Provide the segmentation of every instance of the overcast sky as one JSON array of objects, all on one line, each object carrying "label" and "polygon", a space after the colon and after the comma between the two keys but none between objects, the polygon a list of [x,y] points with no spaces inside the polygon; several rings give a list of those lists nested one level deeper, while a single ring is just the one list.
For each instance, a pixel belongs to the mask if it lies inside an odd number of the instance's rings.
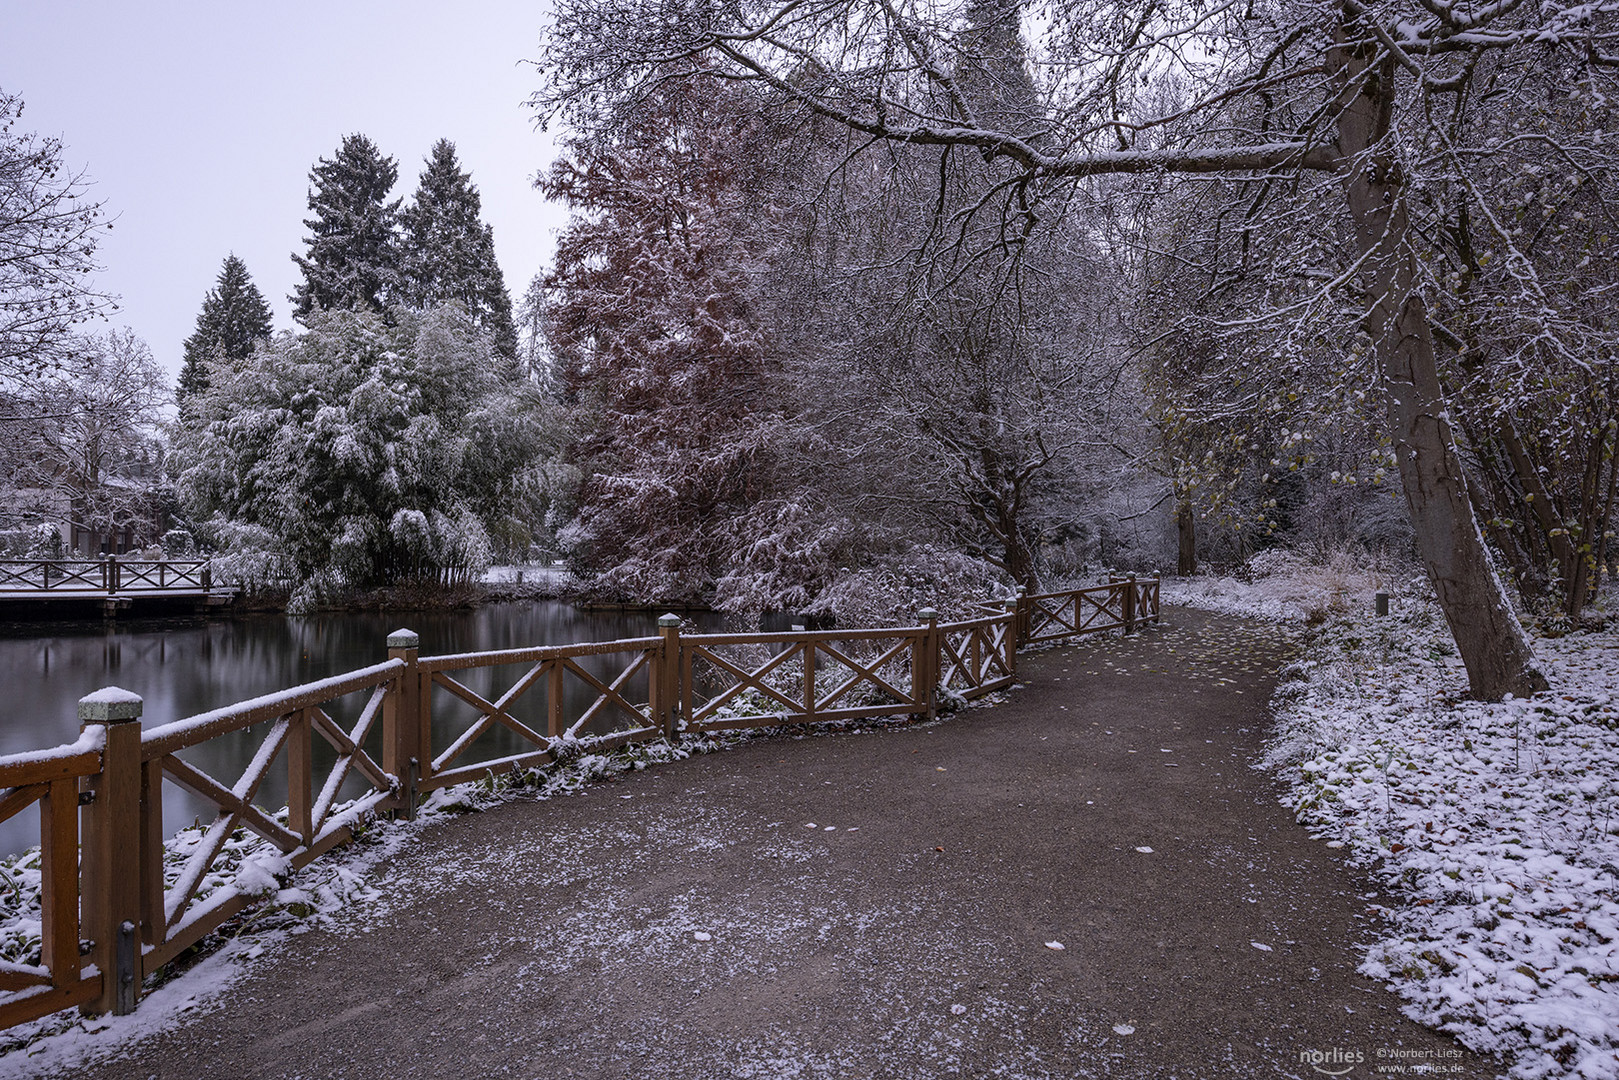
[{"label": "overcast sky", "polygon": [[278,330],[291,326],[288,297],[298,276],[290,254],[304,249],[308,172],[319,157],[332,157],[345,134],[363,132],[400,164],[396,194],[409,198],[433,141],[449,137],[482,195],[484,217],[493,227],[497,254],[514,301],[549,257],[563,214],[532,189],[531,177],[551,159],[550,140],[536,131],[523,101],[537,86],[532,67],[546,5],[514,0],[324,0],[175,2],[159,0],[0,0],[0,88],[23,96],[26,108],[18,128],[62,137],[70,165],[85,168],[116,224],[100,248],[101,287],[122,297],[112,323],[133,327],[172,374],[178,371],[182,346],[227,253],[236,252],[271,305]]}]

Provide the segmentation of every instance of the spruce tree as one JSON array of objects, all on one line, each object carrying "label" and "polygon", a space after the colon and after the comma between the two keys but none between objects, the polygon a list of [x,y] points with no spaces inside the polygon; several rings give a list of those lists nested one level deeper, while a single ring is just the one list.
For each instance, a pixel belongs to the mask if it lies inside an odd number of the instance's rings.
[{"label": "spruce tree", "polygon": [[270,336],[272,330],[271,311],[264,297],[253,282],[242,260],[230,253],[225,259],[214,288],[207,293],[193,333],[184,343],[184,359],[178,380],[177,397],[182,400],[206,389],[209,384],[208,360],[242,361],[250,354],[256,341]]},{"label": "spruce tree", "polygon": [[366,136],[355,134],[345,137],[334,159],[320,159],[311,171],[308,205],[314,216],[303,222],[310,231],[307,256],[293,255],[305,278],[292,295],[295,316],[301,320],[315,310],[358,307],[379,310],[398,297],[400,281],[400,250],[396,230],[400,200],[386,201],[399,175],[395,159],[383,155]]},{"label": "spruce tree", "polygon": [[481,198],[468,173],[461,171],[453,142],[442,138],[433,146],[412,201],[401,215],[403,228],[405,294],[410,302],[421,307],[456,300],[470,313],[476,325],[492,333],[497,352],[511,361],[516,359],[517,341],[511,301],[496,260],[491,227],[481,221]]}]

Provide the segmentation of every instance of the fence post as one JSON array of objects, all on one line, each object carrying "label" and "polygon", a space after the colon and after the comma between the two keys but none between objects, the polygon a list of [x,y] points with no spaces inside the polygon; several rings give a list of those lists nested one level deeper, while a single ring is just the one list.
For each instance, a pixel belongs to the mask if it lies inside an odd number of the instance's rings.
[{"label": "fence post", "polygon": [[1152,599],[1150,615],[1151,621],[1156,624],[1161,623],[1161,572],[1155,570],[1150,590]]},{"label": "fence post", "polygon": [[85,1006],[87,1014],[111,1012],[121,1015],[133,1012],[140,988],[141,854],[141,696],[110,686],[80,699],[77,707],[82,731],[101,728],[103,743],[101,772],[82,780],[81,916],[82,932],[95,942],[91,958],[103,975],[102,995]]},{"label": "fence post", "polygon": [[419,635],[407,629],[398,629],[387,636],[388,658],[402,660],[405,666],[398,677],[398,685],[385,698],[383,706],[383,771],[400,779],[401,788],[396,798],[396,807],[403,810],[406,821],[414,819],[417,800],[417,786],[422,749],[420,745],[420,683],[418,675]]},{"label": "fence post", "polygon": [[1014,602],[1016,614],[1014,629],[1016,645],[1020,648],[1027,644],[1030,634],[1030,628],[1032,624],[1032,603],[1027,594],[1027,588],[1019,584],[1016,588],[1016,597]]},{"label": "fence post", "polygon": [[211,572],[211,562],[205,562],[202,567],[201,572],[201,586],[204,591],[210,591],[212,587]]},{"label": "fence post", "polygon": [[663,729],[665,738],[671,742],[677,741],[679,733],[679,704],[680,638],[680,616],[667,612],[658,618],[657,622],[661,644],[656,654],[650,678],[649,691],[654,722]]},{"label": "fence post", "polygon": [[110,553],[103,564],[103,577],[109,595],[116,593],[120,586],[120,576],[118,559],[116,553]]},{"label": "fence post", "polygon": [[1015,674],[1018,654],[1022,641],[1019,630],[1023,597],[1021,594],[1015,598],[1010,598],[1005,601],[1005,609],[1010,620],[1004,647],[1007,670],[1009,675]]},{"label": "fence post", "polygon": [[1137,627],[1137,593],[1136,578],[1133,572],[1124,577],[1123,603],[1122,610],[1124,626],[1123,631],[1126,635],[1133,634]]},{"label": "fence post", "polygon": [[938,611],[927,607],[918,612],[918,618],[925,626],[917,655],[913,657],[913,693],[923,708],[925,719],[932,720],[937,716],[937,681],[940,668],[939,649]]}]

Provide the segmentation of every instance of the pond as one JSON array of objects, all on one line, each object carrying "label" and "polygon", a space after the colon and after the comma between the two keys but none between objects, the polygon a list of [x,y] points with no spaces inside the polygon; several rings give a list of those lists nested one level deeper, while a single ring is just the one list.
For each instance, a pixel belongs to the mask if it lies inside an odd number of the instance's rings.
[{"label": "pond", "polygon": [[[422,656],[653,636],[657,632],[653,612],[585,611],[557,601],[520,601],[452,611],[329,613],[309,616],[255,615],[230,618],[13,626],[0,639],[0,755],[71,742],[78,736],[77,701],[92,691],[114,684],[144,698],[143,726],[149,727],[386,660],[388,632],[404,627],[418,632]],[[217,739],[182,755],[230,787],[241,774],[263,736],[263,729]],[[165,783],[164,816],[166,831],[213,817],[211,805]],[[0,824],[0,854],[11,854],[38,843],[36,815],[25,813]],[[456,673],[478,693],[493,694],[510,685],[524,669],[509,667]],[[270,809],[285,803],[285,769],[275,767],[256,802]],[[503,728],[466,760],[525,748]],[[348,727],[361,702],[355,700],[334,717]],[[717,615],[698,620],[707,629],[719,629]],[[331,763],[328,754],[316,758],[317,769]],[[525,709],[513,713],[528,722]]]}]

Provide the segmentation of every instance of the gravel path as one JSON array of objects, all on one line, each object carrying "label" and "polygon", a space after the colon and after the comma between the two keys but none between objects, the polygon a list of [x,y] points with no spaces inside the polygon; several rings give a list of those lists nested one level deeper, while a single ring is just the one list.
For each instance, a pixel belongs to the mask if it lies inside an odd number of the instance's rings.
[{"label": "gravel path", "polygon": [[222,1006],[77,1075],[88,1078],[677,1078],[1169,1078],[1372,1076],[1391,1060],[1438,1063],[1437,1076],[1493,1076],[1491,1065],[1400,1016],[1396,998],[1354,972],[1373,888],[1291,821],[1269,777],[1252,769],[1267,723],[1266,701],[1288,646],[1273,629],[1175,609],[1161,629],[1022,656],[1024,687],[999,706],[969,709],[938,723],[827,737],[768,739],[596,785],[576,797],[514,804],[440,825],[382,867],[377,884],[391,899],[330,930],[310,931],[254,963]]}]

